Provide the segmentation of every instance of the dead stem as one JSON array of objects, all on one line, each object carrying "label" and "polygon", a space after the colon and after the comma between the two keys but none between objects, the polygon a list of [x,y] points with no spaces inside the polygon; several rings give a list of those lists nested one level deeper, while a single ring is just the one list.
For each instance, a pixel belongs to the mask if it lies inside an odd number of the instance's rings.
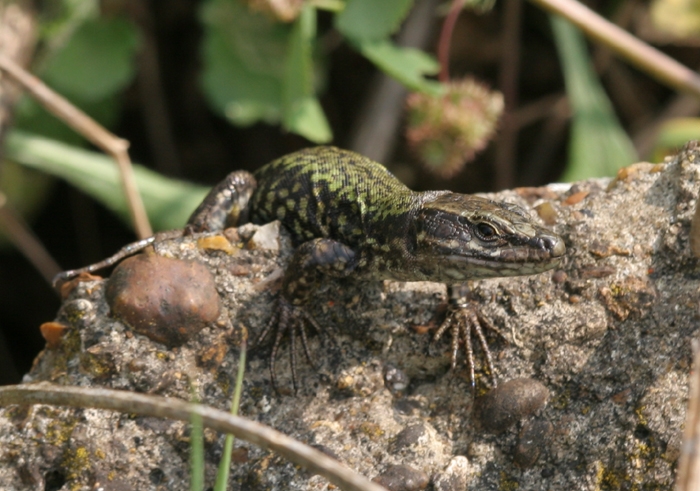
[{"label": "dead stem", "polygon": [[137,189],[128,152],[129,142],[114,135],[68,101],[47,86],[43,82],[26,71],[20,66],[4,55],[0,54],[0,70],[5,72],[43,105],[46,109],[115,159],[119,167],[122,183],[137,235],[141,238],[152,236],[152,231],[142,201]]}]

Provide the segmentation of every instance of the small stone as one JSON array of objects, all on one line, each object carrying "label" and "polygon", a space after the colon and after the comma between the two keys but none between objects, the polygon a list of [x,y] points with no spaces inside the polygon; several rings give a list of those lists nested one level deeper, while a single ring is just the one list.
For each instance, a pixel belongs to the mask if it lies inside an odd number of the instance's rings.
[{"label": "small stone", "polygon": [[433,486],[436,491],[462,491],[467,489],[467,482],[469,466],[469,462],[467,458],[463,456],[455,456],[450,461],[448,465],[444,471],[436,475],[433,480]]},{"label": "small stone", "polygon": [[115,352],[111,347],[98,344],[86,349],[80,356],[80,364],[81,368],[84,372],[89,374],[97,380],[103,380],[111,377],[117,373],[117,357]]},{"label": "small stone", "polygon": [[272,222],[258,227],[252,237],[248,242],[247,247],[252,250],[263,249],[268,250],[279,251],[280,247],[280,221],[274,221]]},{"label": "small stone", "polygon": [[572,205],[577,204],[585,199],[591,192],[587,190],[575,192],[569,196],[564,200],[563,204],[568,206]]},{"label": "small stone", "polygon": [[556,284],[563,284],[568,278],[568,276],[566,272],[562,270],[556,270],[552,275],[552,281]]},{"label": "small stone", "polygon": [[227,238],[222,235],[213,235],[211,236],[205,236],[198,239],[197,244],[198,248],[207,251],[222,251],[230,255],[236,254],[239,250],[233,247]]},{"label": "small stone", "polygon": [[419,401],[402,398],[401,399],[397,399],[393,405],[393,408],[400,414],[407,415],[411,415],[420,411],[421,411],[421,404]]},{"label": "small stone", "polygon": [[355,383],[355,378],[348,374],[341,374],[336,381],[336,388],[340,390],[348,390],[353,387]]},{"label": "small stone", "polygon": [[61,283],[59,289],[61,298],[64,300],[68,298],[72,292],[81,282],[96,281],[102,280],[102,277],[83,272],[77,276],[63,283]]},{"label": "small stone", "polygon": [[480,423],[483,430],[489,433],[501,433],[520,420],[531,415],[545,405],[549,395],[549,390],[542,384],[535,380],[527,378],[517,378],[504,383],[484,396],[477,399],[476,404],[475,416]]},{"label": "small stone", "polygon": [[395,453],[399,452],[403,449],[417,443],[426,433],[426,429],[423,423],[416,423],[406,427],[396,435],[392,446]]},{"label": "small stone", "polygon": [[383,376],[385,387],[393,394],[401,393],[407,388],[410,382],[410,379],[404,371],[390,364],[384,365]]},{"label": "small stone", "polygon": [[60,346],[62,337],[65,332],[70,328],[62,323],[56,322],[47,322],[40,325],[40,330],[42,335],[46,341],[47,345],[50,349],[54,349]]},{"label": "small stone", "polygon": [[105,294],[113,315],[121,320],[136,332],[171,347],[182,345],[207,325],[215,321],[219,315],[220,301],[212,275],[205,266],[199,263],[174,259],[153,255],[140,254],[124,260],[114,271],[108,282]]},{"label": "small stone", "polygon": [[379,475],[374,478],[373,481],[383,486],[389,491],[417,491],[425,489],[429,482],[429,478],[426,473],[407,465],[392,465]]},{"label": "small stone", "polygon": [[553,431],[553,426],[549,421],[543,420],[533,420],[525,423],[519,435],[517,444],[514,453],[514,462],[519,466],[525,468],[532,467],[537,461],[541,454],[543,449],[547,448]]},{"label": "small stone", "polygon": [[62,316],[75,327],[80,329],[84,328],[94,321],[96,314],[96,307],[94,303],[84,298],[79,298],[65,302],[61,310]]},{"label": "small stone", "polygon": [[543,221],[547,225],[551,226],[557,224],[557,213],[553,206],[551,202],[547,201],[535,206],[535,209],[538,215]]}]

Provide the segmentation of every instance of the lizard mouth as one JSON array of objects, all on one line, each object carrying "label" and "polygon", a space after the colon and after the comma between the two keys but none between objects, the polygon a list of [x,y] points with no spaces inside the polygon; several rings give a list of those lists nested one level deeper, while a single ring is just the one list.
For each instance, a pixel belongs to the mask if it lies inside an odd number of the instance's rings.
[{"label": "lizard mouth", "polygon": [[567,251],[564,242],[561,238],[551,235],[532,239],[528,244],[506,247],[490,254],[478,255],[464,255],[452,254],[445,257],[444,274],[456,280],[528,275],[540,273],[557,267],[561,262]]},{"label": "lizard mouth", "polygon": [[558,263],[566,252],[566,247],[564,241],[558,236],[550,235],[536,237],[530,240],[526,244],[500,248],[496,254],[483,258],[488,262],[497,264],[501,263],[526,265],[531,264],[537,264]]}]

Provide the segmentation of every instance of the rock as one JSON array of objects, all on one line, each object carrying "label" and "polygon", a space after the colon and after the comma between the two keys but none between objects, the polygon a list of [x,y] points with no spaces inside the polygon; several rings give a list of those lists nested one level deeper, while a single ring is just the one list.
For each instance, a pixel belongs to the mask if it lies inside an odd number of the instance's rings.
[{"label": "rock", "polygon": [[[526,377],[546,387],[551,397],[537,417],[554,425],[547,449],[526,472],[517,465],[513,449],[524,443],[514,425],[497,435],[482,433],[475,423],[474,398],[463,362],[450,371],[450,340],[430,343],[432,331],[441,321],[446,300],[444,286],[427,283],[374,283],[363,280],[328,281],[316,294],[310,311],[322,326],[332,328],[333,336],[309,336],[316,371],[298,355],[299,396],[279,396],[270,385],[266,346],[250,351],[239,414],[270,425],[306,443],[320,446],[365,476],[380,476],[392,466],[408,466],[430,477],[433,489],[518,489],[524,491],[559,489],[672,489],[688,390],[692,338],[697,334],[700,282],[700,265],[689,249],[690,225],[700,189],[700,153],[693,148],[666,165],[637,167],[612,181],[603,179],[495,194],[490,197],[533,206],[549,201],[545,216],[565,238],[569,253],[559,272],[477,282],[472,293],[482,310],[511,342],[494,345],[495,368],[501,382]],[[284,231],[275,239],[280,251],[237,246],[237,253],[196,247],[200,235],[170,240],[156,247],[156,254],[203,265],[212,277],[221,303],[219,316],[175,349],[137,334],[111,315],[105,297],[106,281],[93,276],[74,283],[54,321],[67,326],[58,346],[42,352],[25,381],[49,380],[56,384],[109,387],[190,400],[193,385],[201,402],[227,409],[238,362],[240,338],[255,339],[270,319],[278,284],[273,279],[286,266],[292,249]],[[188,490],[189,436],[187,424],[114,412],[35,405],[31,408],[0,407],[0,486],[9,491],[31,488],[90,489],[112,475],[130,489]],[[231,488],[303,490],[327,486],[323,478],[303,472],[279,456],[237,440],[246,457],[231,468]],[[205,444],[205,485],[213,484],[224,436],[208,433]],[[383,367],[392,365],[411,379],[400,398],[386,388]],[[278,383],[290,386],[288,343],[277,352]],[[247,242],[259,228],[249,225],[245,230],[223,235]],[[352,390],[339,390],[334,381],[352,380]],[[486,379],[477,349],[477,376]],[[528,464],[535,454],[526,450]]]}]

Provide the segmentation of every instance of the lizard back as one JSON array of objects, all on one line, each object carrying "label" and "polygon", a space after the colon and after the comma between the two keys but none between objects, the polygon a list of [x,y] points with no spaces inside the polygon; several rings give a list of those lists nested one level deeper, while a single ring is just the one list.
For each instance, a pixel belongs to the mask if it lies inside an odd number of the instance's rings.
[{"label": "lizard back", "polygon": [[382,165],[356,153],[332,147],[318,147],[299,151],[274,161],[255,172],[258,187],[251,198],[251,222],[260,224],[279,219],[291,233],[295,246],[317,237],[331,238],[354,248],[381,246],[381,237],[399,237],[403,235],[402,230],[420,201],[420,194],[410,190],[398,180]]}]

